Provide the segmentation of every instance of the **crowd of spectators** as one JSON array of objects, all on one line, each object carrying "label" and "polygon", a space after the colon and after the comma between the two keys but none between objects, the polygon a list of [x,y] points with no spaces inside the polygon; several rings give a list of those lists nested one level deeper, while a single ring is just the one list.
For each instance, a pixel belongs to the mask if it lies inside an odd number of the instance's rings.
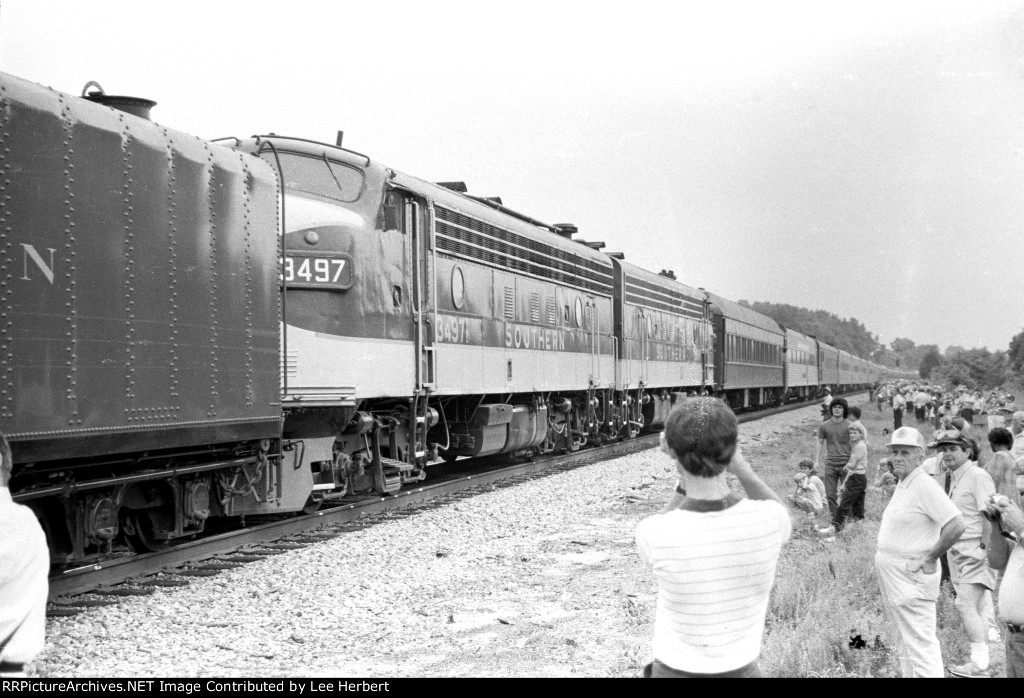
[{"label": "crowd of spectators", "polygon": [[[1017,411],[1013,395],[993,390],[986,398],[981,391],[901,382],[877,386],[871,395],[879,411],[893,410],[893,430],[884,429],[888,453],[872,477],[860,409],[827,392],[822,403],[823,420],[817,428],[814,459],[801,460],[788,501],[800,514],[811,519],[824,542],[841,544],[843,529],[850,519],[863,518],[868,481],[873,483],[886,505],[879,528],[875,566],[880,596],[896,636],[894,643],[904,677],[992,677],[989,644],[1005,640],[1005,676],[1024,678],[1024,460],[1024,411]],[[670,416],[664,450],[675,460],[680,477],[676,493],[663,512],[642,522],[637,534],[642,558],[651,566],[660,586],[655,629],[655,660],[646,673],[653,676],[759,676],[753,638],[763,633],[766,594],[774,580],[775,559],[790,530],[777,519],[776,501],[763,501],[756,510],[737,509],[721,479],[728,472],[741,475],[750,499],[772,500],[732,442],[709,440],[708,433],[733,433],[727,407],[687,401]],[[968,662],[946,665],[937,636],[937,602],[943,580],[949,579],[970,651]],[[743,628],[743,643],[726,621],[715,632],[703,624],[707,614],[757,607],[757,612]],[[731,536],[729,526],[747,527],[760,521],[756,547]],[[750,594],[722,605],[721,588],[736,589],[747,584]],[[719,554],[729,565],[713,574],[708,566]],[[917,428],[901,424],[904,410],[912,410]],[[992,453],[984,458],[977,438],[986,438]],[[749,565],[750,569],[737,577],[720,574]],[[725,659],[729,642],[734,643],[738,654]],[[816,523],[827,511],[830,520],[825,526]],[[992,594],[998,592],[998,614]],[[732,510],[728,518],[718,512]]]}]

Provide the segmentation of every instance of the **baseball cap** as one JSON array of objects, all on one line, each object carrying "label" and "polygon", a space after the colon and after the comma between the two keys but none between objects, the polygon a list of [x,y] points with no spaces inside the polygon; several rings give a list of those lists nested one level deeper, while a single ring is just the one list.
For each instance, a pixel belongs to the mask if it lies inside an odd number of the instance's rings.
[{"label": "baseball cap", "polygon": [[925,442],[924,438],[918,430],[911,427],[901,427],[893,432],[888,447],[903,446],[917,447],[923,450],[925,447]]},{"label": "baseball cap", "polygon": [[942,444],[954,444],[967,449],[970,445],[959,430],[953,429],[951,430],[940,430],[935,432],[933,436],[934,440],[932,443],[928,444],[928,448],[935,448]]}]

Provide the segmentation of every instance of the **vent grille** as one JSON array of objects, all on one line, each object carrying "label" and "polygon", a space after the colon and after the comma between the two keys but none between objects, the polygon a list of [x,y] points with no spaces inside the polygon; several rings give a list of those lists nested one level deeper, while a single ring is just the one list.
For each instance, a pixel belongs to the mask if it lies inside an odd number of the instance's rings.
[{"label": "vent grille", "polygon": [[675,290],[654,284],[627,274],[625,278],[625,285],[626,289],[625,298],[627,302],[646,307],[659,309],[695,319],[701,319],[703,315],[703,301]]},{"label": "vent grille", "polygon": [[437,248],[446,253],[538,278],[554,281],[589,293],[610,296],[612,292],[612,265],[602,263],[489,224],[440,206],[435,206],[436,238]]},{"label": "vent grille", "polygon": [[514,288],[506,286],[504,292],[504,315],[507,320],[515,320],[515,292]]},{"label": "vent grille", "polygon": [[548,323],[552,325],[556,325],[557,321],[557,305],[555,300],[552,296],[547,299],[547,307]]},{"label": "vent grille", "polygon": [[530,305],[531,321],[535,323],[540,322],[540,306],[541,306],[539,293],[535,292],[531,292]]}]

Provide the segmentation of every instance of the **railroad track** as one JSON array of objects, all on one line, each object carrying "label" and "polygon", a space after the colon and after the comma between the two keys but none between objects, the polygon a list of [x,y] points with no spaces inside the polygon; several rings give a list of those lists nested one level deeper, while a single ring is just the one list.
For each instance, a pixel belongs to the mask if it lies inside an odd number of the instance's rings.
[{"label": "railroad track", "polygon": [[[500,487],[512,486],[529,479],[549,475],[657,447],[659,435],[652,434],[598,448],[511,464],[496,458],[483,459],[484,463],[458,462],[442,479],[382,497],[375,496],[321,510],[313,514],[268,521],[252,521],[245,528],[208,536],[199,540],[173,546],[159,552],[128,554],[101,562],[63,571],[50,578],[50,616],[73,615],[91,607],[116,604],[120,598],[152,593],[156,588],[188,585],[189,578],[212,576],[222,571],[329,539],[385,521],[413,515],[419,511],[442,505],[454,499],[471,496]],[[805,407],[809,403],[797,403],[778,408],[737,415],[741,423]]]}]

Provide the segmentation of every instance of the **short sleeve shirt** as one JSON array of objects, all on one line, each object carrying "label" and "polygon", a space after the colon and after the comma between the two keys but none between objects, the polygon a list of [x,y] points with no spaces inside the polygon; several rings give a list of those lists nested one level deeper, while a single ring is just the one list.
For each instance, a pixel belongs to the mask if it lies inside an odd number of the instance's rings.
[{"label": "short sleeve shirt", "polygon": [[989,497],[995,493],[995,486],[989,473],[972,462],[968,462],[952,473],[949,497],[963,515],[967,526],[961,537],[960,541],[971,540],[978,540],[982,537],[983,529],[983,518],[981,514]]},{"label": "short sleeve shirt", "polygon": [[817,432],[817,439],[826,441],[826,465],[833,467],[841,467],[846,465],[849,460],[851,452],[851,443],[849,437],[849,422],[844,419],[837,423],[832,418],[819,424]]},{"label": "short sleeve shirt", "polygon": [[860,441],[853,447],[850,459],[846,466],[848,474],[857,474],[866,475],[867,457],[867,448],[864,442]]},{"label": "short sleeve shirt", "polygon": [[907,555],[920,555],[930,550],[938,540],[942,527],[961,513],[936,482],[918,467],[896,486],[892,498],[883,513],[878,536],[878,550]]},{"label": "short sleeve shirt", "polygon": [[822,480],[816,475],[811,475],[809,478],[809,483],[815,487],[819,494],[821,500],[823,503],[826,499],[826,491]]}]

